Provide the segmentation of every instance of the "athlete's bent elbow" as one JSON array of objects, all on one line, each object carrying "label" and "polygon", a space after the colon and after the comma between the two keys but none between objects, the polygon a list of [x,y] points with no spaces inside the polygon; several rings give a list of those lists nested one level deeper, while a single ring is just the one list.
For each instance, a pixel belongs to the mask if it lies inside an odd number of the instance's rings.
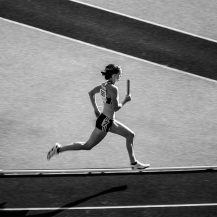
[{"label": "athlete's bent elbow", "polygon": [[120,103],[118,106],[114,107],[114,111],[116,112],[122,108],[122,105]]},{"label": "athlete's bent elbow", "polygon": [[113,109],[115,113],[116,112],[120,109],[118,108],[115,108]]}]

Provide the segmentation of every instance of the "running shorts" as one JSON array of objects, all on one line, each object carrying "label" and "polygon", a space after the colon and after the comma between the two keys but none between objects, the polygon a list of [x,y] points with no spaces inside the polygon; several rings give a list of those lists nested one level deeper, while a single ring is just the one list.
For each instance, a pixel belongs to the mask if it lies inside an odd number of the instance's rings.
[{"label": "running shorts", "polygon": [[110,129],[113,123],[113,120],[109,118],[105,115],[104,115],[102,112],[98,118],[97,117],[96,124],[96,128],[97,128],[105,132],[108,132]]}]

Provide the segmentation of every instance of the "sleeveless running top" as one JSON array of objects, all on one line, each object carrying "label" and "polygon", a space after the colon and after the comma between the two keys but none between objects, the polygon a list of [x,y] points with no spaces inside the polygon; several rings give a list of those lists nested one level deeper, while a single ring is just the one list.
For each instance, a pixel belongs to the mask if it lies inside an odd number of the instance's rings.
[{"label": "sleeveless running top", "polygon": [[104,103],[111,104],[112,100],[111,102],[111,98],[107,97],[107,94],[106,85],[104,84],[101,85],[100,94]]}]

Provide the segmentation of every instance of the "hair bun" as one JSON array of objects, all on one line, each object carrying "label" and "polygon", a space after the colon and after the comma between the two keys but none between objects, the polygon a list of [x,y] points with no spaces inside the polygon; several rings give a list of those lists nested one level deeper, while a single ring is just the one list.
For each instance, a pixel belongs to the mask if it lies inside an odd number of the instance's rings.
[{"label": "hair bun", "polygon": [[105,71],[108,71],[113,70],[117,67],[113,64],[110,64],[105,67]]}]

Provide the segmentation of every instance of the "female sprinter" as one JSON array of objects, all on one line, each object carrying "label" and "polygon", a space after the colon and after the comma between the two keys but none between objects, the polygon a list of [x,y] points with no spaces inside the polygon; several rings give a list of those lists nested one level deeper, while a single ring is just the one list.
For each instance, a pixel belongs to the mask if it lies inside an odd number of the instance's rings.
[{"label": "female sprinter", "polygon": [[[77,142],[69,145],[63,146],[57,143],[47,154],[47,158],[49,161],[51,157],[62,152],[72,150],[90,150],[104,139],[108,132],[112,133],[117,134],[126,138],[126,144],[130,160],[131,168],[134,170],[141,170],[149,167],[149,164],[143,164],[136,160],[133,148],[134,132],[124,125],[115,119],[115,113],[123,107],[127,102],[131,101],[131,95],[126,95],[126,96],[122,103],[119,102],[119,98],[118,89],[115,85],[116,82],[119,81],[122,72],[120,67],[113,64],[109,64],[102,73],[107,81],[98,86],[94,88],[89,92],[89,96],[96,115],[97,116],[96,125],[88,141],[84,142]],[[103,112],[101,114],[97,106],[95,98],[95,94],[100,93],[104,104]]]}]

